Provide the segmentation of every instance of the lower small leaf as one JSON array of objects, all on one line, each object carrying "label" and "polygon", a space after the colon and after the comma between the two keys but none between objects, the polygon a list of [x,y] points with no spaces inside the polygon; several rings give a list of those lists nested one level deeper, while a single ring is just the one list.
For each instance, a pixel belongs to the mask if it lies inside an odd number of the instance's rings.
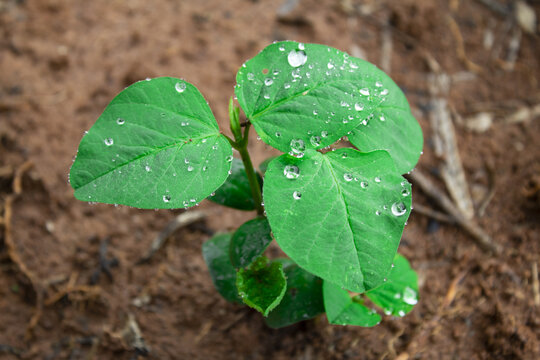
[{"label": "lower small leaf", "polygon": [[386,315],[403,316],[410,312],[418,301],[418,281],[416,272],[410,266],[406,258],[401,255],[397,254],[394,259],[393,266],[386,282],[382,285],[364,294],[375,304],[382,309]]},{"label": "lower small leaf", "polygon": [[287,259],[278,259],[283,265],[283,270],[287,279],[287,290],[279,305],[273,310],[265,320],[268,326],[275,328],[285,327],[301,321],[311,319],[324,312],[324,305],[322,295],[322,279],[319,278],[301,268],[291,260]]},{"label": "lower small leaf", "polygon": [[232,265],[237,268],[245,267],[252,263],[257,258],[261,255],[268,246],[272,240],[270,225],[265,217],[259,217],[248,221],[239,227],[232,237],[230,247],[230,257]]},{"label": "lower small leaf", "polygon": [[380,323],[381,317],[375,310],[367,308],[367,307],[351,298],[347,290],[343,290],[339,286],[324,280],[323,289],[324,304],[328,320],[331,324],[342,325],[353,325],[365,327],[371,327]]},{"label": "lower small leaf", "polygon": [[260,312],[265,316],[279,304],[284,296],[287,286],[287,282],[283,271],[282,264],[278,262],[268,263],[267,257],[261,256],[251,264],[248,268],[239,270],[236,279],[236,285],[239,293],[244,303]]},{"label": "lower small leaf", "polygon": [[204,243],[202,247],[202,251],[204,259],[208,267],[213,283],[220,294],[227,300],[231,302],[241,302],[236,286],[236,271],[230,262],[229,253],[229,248],[232,234],[228,233],[216,235]]}]

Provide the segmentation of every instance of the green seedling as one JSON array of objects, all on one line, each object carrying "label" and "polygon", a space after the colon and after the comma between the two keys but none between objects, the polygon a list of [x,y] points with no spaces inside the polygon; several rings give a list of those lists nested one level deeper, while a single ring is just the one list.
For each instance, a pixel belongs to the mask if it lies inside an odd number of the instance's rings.
[{"label": "green seedling", "polygon": [[[282,327],[326,313],[330,324],[373,326],[380,322],[382,314],[404,317],[418,301],[417,277],[405,258],[396,253],[411,207],[411,186],[401,175],[414,168],[420,155],[423,141],[421,131],[400,88],[385,74],[374,65],[327,46],[286,41],[272,44],[241,66],[237,74],[235,92],[240,108],[231,99],[229,110],[231,138],[222,133],[205,99],[194,86],[181,79],[163,77],[135,83],[116,96],[82,140],[70,173],[70,181],[77,198],[84,201],[126,205],[146,209],[190,208],[207,198],[216,203],[241,210],[256,210],[257,216],[232,233],[220,234],[203,243],[202,251],[216,289],[228,301],[246,304],[262,313],[270,327]],[[263,142],[284,153],[264,161],[256,171],[247,149],[251,126]],[[263,253],[273,239],[290,258],[269,260]],[[240,109],[248,120],[240,122]],[[234,148],[241,159],[233,157]],[[380,314],[372,305],[382,309]]]}]

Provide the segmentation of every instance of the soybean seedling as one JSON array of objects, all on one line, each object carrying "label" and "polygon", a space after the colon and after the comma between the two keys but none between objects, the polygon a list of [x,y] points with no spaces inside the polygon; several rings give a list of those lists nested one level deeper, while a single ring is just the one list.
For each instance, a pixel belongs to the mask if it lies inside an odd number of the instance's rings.
[{"label": "soybean seedling", "polygon": [[[380,322],[381,314],[366,303],[367,298],[386,315],[404,316],[418,301],[417,276],[397,250],[404,226],[411,210],[411,186],[401,175],[411,170],[418,161],[423,143],[421,130],[400,88],[385,74],[374,65],[327,46],[286,41],[272,44],[241,66],[236,77],[235,94],[241,107],[229,104],[231,138],[222,133],[205,99],[193,85],[181,79],[163,77],[135,83],[117,95],[83,138],[70,173],[70,181],[77,198],[84,201],[126,205],[146,209],[190,208],[206,198],[220,204],[242,210],[257,210],[257,217],[243,224],[233,233],[220,234],[205,242],[202,251],[215,286],[225,299],[247,305],[261,312],[270,326],[281,327],[326,313],[330,323],[372,326]],[[281,156],[269,159],[255,170],[247,149],[251,126],[265,143],[283,152]],[[263,253],[273,238],[289,258],[269,260]],[[345,137],[349,146],[325,151]],[[239,119],[240,108],[248,119],[243,125]],[[241,159],[233,158],[232,148],[238,151]]]}]

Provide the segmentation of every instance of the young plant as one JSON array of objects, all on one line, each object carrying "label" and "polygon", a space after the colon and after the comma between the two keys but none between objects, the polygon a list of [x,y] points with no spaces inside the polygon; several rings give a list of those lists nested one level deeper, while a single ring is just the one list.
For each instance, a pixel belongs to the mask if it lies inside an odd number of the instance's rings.
[{"label": "young plant", "polygon": [[[418,300],[417,277],[405,258],[396,253],[403,229],[411,209],[411,186],[401,175],[411,170],[417,162],[422,148],[422,133],[401,90],[391,79],[374,65],[327,46],[286,41],[272,44],[242,66],[237,73],[235,91],[240,107],[229,102],[231,138],[221,132],[206,101],[195,87],[183,80],[165,77],[136,82],[116,96],[82,140],[70,173],[70,181],[77,198],[84,201],[120,204],[141,208],[189,208],[208,198],[216,203],[242,210],[257,210],[257,217],[245,223],[235,233],[219,234],[203,244],[203,254],[215,286],[225,299],[247,305],[261,312],[269,326],[282,327],[326,313],[330,324],[373,326],[380,322],[381,314],[366,304],[367,299],[388,315],[405,316]],[[247,147],[251,125],[261,140],[284,153],[261,164],[259,171],[254,169]],[[262,254],[274,238],[289,258],[269,260]],[[325,151],[346,136],[351,146]],[[240,122],[240,108],[248,118],[244,124]],[[241,160],[233,158],[232,148],[238,150]]]}]

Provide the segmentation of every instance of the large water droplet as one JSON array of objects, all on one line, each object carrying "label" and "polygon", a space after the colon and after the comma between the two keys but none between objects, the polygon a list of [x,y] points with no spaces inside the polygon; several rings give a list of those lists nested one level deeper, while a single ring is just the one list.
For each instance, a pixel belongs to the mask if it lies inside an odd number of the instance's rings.
[{"label": "large water droplet", "polygon": [[401,216],[405,214],[407,210],[405,205],[401,202],[395,202],[391,207],[391,211],[394,216]]},{"label": "large water droplet", "polygon": [[320,146],[321,142],[321,137],[319,136],[311,136],[310,141],[313,146],[316,147]]},{"label": "large water droplet", "polygon": [[418,301],[417,296],[417,292],[411,288],[410,287],[406,287],[403,293],[403,301],[406,303],[410,305],[416,305]]},{"label": "large water droplet", "polygon": [[293,197],[295,200],[299,200],[301,198],[302,194],[298,191],[294,191],[293,196]]},{"label": "large water droplet", "polygon": [[113,145],[114,141],[112,138],[108,138],[104,140],[104,142],[106,146],[109,146]]},{"label": "large water droplet", "polygon": [[300,172],[298,167],[294,165],[286,165],[284,169],[284,175],[289,179],[295,179],[299,177],[299,172]]},{"label": "large water droplet", "polygon": [[301,66],[305,64],[307,60],[307,56],[305,52],[301,49],[299,50],[292,50],[288,55],[288,63],[293,67],[297,67]]},{"label": "large water droplet", "polygon": [[364,109],[364,105],[360,103],[356,103],[355,106],[355,110],[358,111],[362,111]]},{"label": "large water droplet", "polygon": [[369,96],[370,94],[370,92],[368,88],[363,88],[359,90],[360,94],[364,95],[365,96]]},{"label": "large water droplet", "polygon": [[305,144],[303,140],[299,139],[292,139],[290,143],[291,151],[295,154],[303,154],[303,153],[305,150]]},{"label": "large water droplet", "polygon": [[123,125],[125,123],[125,119],[121,118],[117,118],[116,123],[119,125]]},{"label": "large water droplet", "polygon": [[175,86],[176,91],[179,93],[181,93],[185,91],[186,89],[186,84],[182,82],[177,82]]}]

